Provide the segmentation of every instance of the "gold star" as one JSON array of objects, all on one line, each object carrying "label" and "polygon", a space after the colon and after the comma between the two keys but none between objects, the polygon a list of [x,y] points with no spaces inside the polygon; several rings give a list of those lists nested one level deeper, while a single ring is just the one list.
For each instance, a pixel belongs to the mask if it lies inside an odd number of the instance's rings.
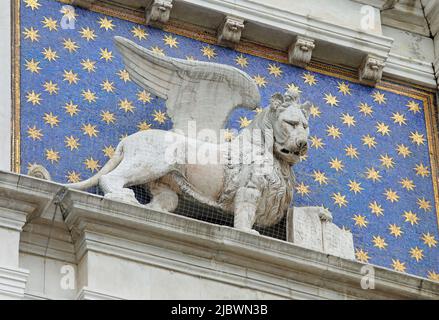
[{"label": "gold star", "polygon": [[208,46],[203,46],[203,49],[202,47],[201,51],[204,57],[205,55],[210,61],[210,59],[215,57],[216,55],[215,49],[207,45]]},{"label": "gold star", "polygon": [[328,104],[332,106],[338,106],[338,102],[337,97],[332,95],[331,93],[327,94],[325,92],[325,96],[324,99],[327,105]]},{"label": "gold star", "polygon": [[379,104],[386,103],[386,96],[385,98],[384,93],[380,93],[379,91],[375,91],[372,95],[373,99],[374,97],[374,102],[377,102]]},{"label": "gold star", "polygon": [[72,136],[68,137],[66,135],[65,140],[66,147],[70,148],[71,152],[74,149],[78,149],[79,145],[80,146],[79,142],[79,138],[76,138]]},{"label": "gold star", "polygon": [[327,182],[328,178],[326,177],[325,173],[318,170],[314,170],[313,173],[314,181],[318,182],[320,185],[325,184],[329,183]]},{"label": "gold star", "polygon": [[344,166],[340,160],[336,158],[334,159],[331,158],[331,161],[329,163],[331,168],[334,169],[338,172],[338,171],[343,169]]},{"label": "gold star", "polygon": [[240,128],[244,128],[248,126],[251,122],[252,121],[246,118],[248,117],[243,116],[245,117],[240,117],[239,121],[240,125]]},{"label": "gold star", "polygon": [[83,70],[85,70],[89,72],[95,72],[96,70],[96,65],[95,67],[96,61],[92,61],[89,59],[85,60],[82,60],[81,63],[82,67],[83,65]]},{"label": "gold star", "polygon": [[281,76],[282,72],[283,72],[280,67],[274,64],[269,64],[268,68],[269,74],[274,75],[276,77],[277,77]]},{"label": "gold star", "polygon": [[102,111],[101,114],[101,120],[105,122],[107,123],[105,124],[110,124],[110,123],[114,124],[116,120],[114,113],[112,113],[108,111]]},{"label": "gold star", "polygon": [[381,207],[382,206],[375,201],[370,203],[369,204],[369,208],[370,208],[372,213],[376,215],[377,217],[381,215],[383,216],[384,214],[384,209]]},{"label": "gold star", "polygon": [[88,27],[86,28],[82,28],[80,32],[82,38],[86,39],[88,41],[94,41],[96,38],[97,37],[94,30],[93,30]]},{"label": "gold star", "polygon": [[150,93],[143,90],[144,91],[140,91],[137,93],[138,101],[140,101],[146,104],[151,102],[152,98]]},{"label": "gold star", "polygon": [[165,123],[166,119],[167,119],[166,114],[162,112],[159,110],[154,110],[154,113],[152,114],[154,118],[154,122],[155,121],[161,124]]},{"label": "gold star", "polygon": [[406,121],[407,120],[404,115],[399,113],[400,112],[395,112],[397,113],[393,113],[391,118],[393,119],[394,123],[398,123],[401,127],[402,124],[406,125],[407,124]]},{"label": "gold star", "polygon": [[113,21],[109,19],[106,18],[108,17],[103,17],[105,18],[100,18],[99,22],[100,26],[101,29],[105,29],[106,31],[110,30],[114,30],[115,25],[112,23]]},{"label": "gold star", "polygon": [[349,84],[348,84],[344,82],[338,82],[338,86],[336,87],[340,90],[338,91],[344,95],[349,94],[347,95],[351,95]]},{"label": "gold star", "polygon": [[26,70],[31,72],[32,73],[40,73],[38,72],[42,69],[39,66],[40,62],[33,59],[29,60],[31,61],[25,60]]},{"label": "gold star", "polygon": [[340,131],[340,129],[331,125],[332,126],[327,126],[327,135],[332,137],[333,139],[340,138],[342,134]]},{"label": "gold star", "polygon": [[71,86],[72,83],[77,84],[77,83],[79,80],[78,74],[74,73],[73,70],[68,71],[64,70],[64,72],[63,77],[64,77],[63,81],[67,81]]},{"label": "gold star", "polygon": [[24,1],[26,4],[26,8],[31,8],[32,11],[37,10],[38,10],[41,5],[38,1],[39,0],[24,0]]},{"label": "gold star", "polygon": [[263,76],[260,76],[259,74],[253,77],[253,78],[255,82],[258,86],[259,87],[265,87],[267,83],[267,82]]},{"label": "gold star", "polygon": [[302,77],[304,79],[304,83],[309,85],[310,86],[314,85],[318,82],[317,81],[314,75],[313,75],[308,72],[309,73],[304,73]]},{"label": "gold star", "polygon": [[137,125],[137,126],[139,130],[140,131],[149,130],[151,126],[150,124],[149,124],[145,121],[141,122]]},{"label": "gold star", "polygon": [[365,216],[359,215],[354,215],[354,217],[352,218],[355,222],[355,225],[361,227],[359,228],[367,227],[368,221],[367,221]]},{"label": "gold star", "polygon": [[415,185],[412,180],[411,180],[408,178],[402,178],[399,183],[403,186],[402,187],[408,191],[413,191],[415,187]]},{"label": "gold star", "polygon": [[435,281],[439,281],[439,274],[433,271],[428,271],[428,279]]},{"label": "gold star", "polygon": [[424,243],[426,245],[430,248],[435,247],[436,247],[437,243],[437,241],[435,239],[434,235],[429,234],[431,233],[425,233],[427,234],[423,234],[421,239]]},{"label": "gold star", "polygon": [[73,7],[67,6],[63,6],[59,13],[61,13],[63,14],[63,18],[65,18],[70,21],[76,21],[76,19],[78,16],[78,15]]},{"label": "gold star", "polygon": [[377,143],[375,140],[375,137],[373,137],[368,134],[362,136],[363,145],[367,145],[369,149],[374,148],[376,148],[375,147]]},{"label": "gold star", "polygon": [[304,195],[308,195],[310,192],[309,186],[304,184],[302,181],[300,184],[296,185],[296,191],[303,197]]},{"label": "gold star", "polygon": [[316,117],[320,117],[321,112],[319,108],[314,105],[313,104],[310,108],[310,115],[314,117],[314,118]]},{"label": "gold star", "polygon": [[373,236],[373,240],[374,246],[379,248],[381,250],[386,248],[387,244],[385,241],[385,239],[380,236]]},{"label": "gold star", "polygon": [[391,235],[395,236],[395,238],[397,238],[401,236],[403,232],[400,227],[395,224],[389,224],[389,226],[388,228]]},{"label": "gold star", "polygon": [[125,83],[131,81],[130,76],[127,70],[120,70],[117,74],[121,80],[125,82]]},{"label": "gold star", "polygon": [[368,255],[368,252],[366,252],[361,249],[356,249],[355,255],[357,260],[363,263],[368,263],[368,262],[370,258]]},{"label": "gold star", "polygon": [[113,93],[115,89],[114,84],[114,82],[110,82],[107,78],[101,85],[103,91],[106,91],[108,93]]},{"label": "gold star", "polygon": [[241,67],[242,68],[244,68],[248,66],[248,59],[241,54],[238,56],[236,56],[235,61],[235,63]]},{"label": "gold star", "polygon": [[412,100],[411,101],[410,100],[406,106],[410,109],[408,110],[412,112],[415,114],[419,112],[420,112],[420,108],[419,104]]},{"label": "gold star", "polygon": [[413,132],[411,132],[410,139],[413,141],[411,142],[418,145],[423,145],[425,143],[425,139],[423,134],[421,134],[417,131]]},{"label": "gold star", "polygon": [[134,28],[130,31],[132,32],[134,37],[138,38],[140,42],[142,39],[146,39],[146,38],[148,35],[146,31],[142,28],[139,26],[135,26],[137,27],[132,27]]},{"label": "gold star", "polygon": [[41,139],[43,136],[42,130],[41,129],[37,129],[35,125],[32,127],[28,127],[27,134],[28,132],[28,137],[34,140],[41,140]]},{"label": "gold star", "polygon": [[64,39],[63,41],[63,45],[64,49],[68,50],[69,52],[70,53],[75,52],[80,48],[75,42],[70,39]]},{"label": "gold star", "polygon": [[113,57],[113,56],[112,52],[105,48],[106,49],[102,49],[101,47],[100,52],[100,57],[101,55],[100,59],[102,59],[106,61],[106,62],[111,61],[112,61]]},{"label": "gold star", "polygon": [[96,98],[96,94],[88,89],[86,90],[82,90],[82,95],[84,99],[85,100],[89,103],[96,102],[97,96]]},{"label": "gold star", "polygon": [[344,149],[346,153],[346,156],[348,156],[352,159],[354,158],[358,159],[359,157],[358,158],[359,152],[358,154],[357,148],[353,147],[351,143],[348,147],[347,145],[345,149]]},{"label": "gold star", "polygon": [[399,197],[396,191],[393,191],[393,190],[389,188],[390,189],[385,189],[384,195],[386,196],[386,199],[393,203],[393,202],[397,202],[399,201]]},{"label": "gold star", "polygon": [[52,129],[54,126],[58,126],[59,122],[58,116],[53,115],[53,113],[51,112],[49,113],[45,113],[43,119],[45,122],[45,123],[50,125]]},{"label": "gold star", "polygon": [[423,259],[424,255],[423,254],[423,250],[418,248],[417,246],[415,247],[410,249],[410,254],[412,258],[413,258],[418,262]]},{"label": "gold star", "polygon": [[67,176],[65,177],[67,178],[69,183],[76,183],[80,181],[81,180],[80,177],[80,173],[78,173],[74,171],[69,171]]},{"label": "gold star", "polygon": [[381,123],[377,122],[376,128],[378,133],[380,133],[384,136],[385,135],[389,135],[390,131],[389,126],[382,122]]},{"label": "gold star", "polygon": [[57,31],[57,21],[51,18],[44,17],[44,20],[42,22],[44,28],[48,28],[50,32],[54,30]]},{"label": "gold star", "polygon": [[71,100],[68,104],[67,102],[66,105],[64,107],[66,113],[67,113],[71,116],[75,115],[81,110],[79,110],[77,105],[73,104],[73,103]]},{"label": "gold star", "polygon": [[341,118],[343,122],[344,125],[345,123],[348,127],[355,126],[356,121],[355,121],[354,117],[347,113],[346,114],[342,114]]},{"label": "gold star", "polygon": [[100,132],[96,129],[96,125],[92,125],[89,123],[87,124],[83,124],[81,129],[84,133],[84,135],[88,135],[90,138],[93,137],[97,137],[97,134]]},{"label": "gold star", "polygon": [[418,200],[417,203],[420,209],[423,209],[425,211],[431,211],[432,207],[430,203],[430,201],[426,200],[424,197],[416,199]]},{"label": "gold star", "polygon": [[134,112],[135,107],[132,103],[132,102],[126,99],[122,100],[119,100],[119,108],[125,111],[126,112]]},{"label": "gold star", "polygon": [[32,27],[28,28],[24,28],[23,35],[25,36],[24,39],[26,40],[28,39],[32,41],[30,42],[38,42],[40,37],[39,33],[40,32]]},{"label": "gold star", "polygon": [[294,94],[298,94],[302,93],[302,92],[299,87],[300,86],[298,86],[293,83],[291,83],[287,85],[287,91],[290,93]]},{"label": "gold star", "polygon": [[361,187],[361,183],[357,182],[354,180],[349,180],[349,184],[348,185],[350,189],[350,191],[354,192],[355,194],[360,193],[361,193],[362,190],[365,190]]},{"label": "gold star", "polygon": [[175,47],[176,48],[177,48],[179,43],[178,44],[177,38],[172,36],[173,35],[165,35],[163,39],[163,40],[167,46],[168,45],[171,48]]},{"label": "gold star", "polygon": [[56,61],[59,57],[56,51],[54,51],[49,47],[48,49],[44,48],[42,54],[44,55],[44,59],[48,60],[49,62],[54,61]]},{"label": "gold star", "polygon": [[397,150],[398,154],[403,156],[405,158],[409,156],[412,152],[410,151],[408,147],[403,144],[397,145]]},{"label": "gold star", "polygon": [[421,162],[420,164],[415,166],[414,170],[416,171],[416,175],[418,175],[422,177],[428,177],[430,174],[430,172],[427,166],[424,166]]},{"label": "gold star", "polygon": [[99,162],[98,160],[94,160],[91,156],[91,158],[85,160],[84,163],[87,169],[91,170],[92,172],[97,171],[100,167]]},{"label": "gold star", "polygon": [[392,266],[395,271],[401,272],[405,272],[406,269],[405,264],[404,262],[401,262],[397,259],[392,259]]},{"label": "gold star", "polygon": [[366,179],[369,179],[373,181],[373,182],[380,181],[381,175],[380,175],[378,170],[376,170],[372,167],[373,168],[366,168]]},{"label": "gold star", "polygon": [[46,149],[45,151],[46,155],[46,159],[50,161],[51,161],[52,165],[54,162],[58,162],[60,158],[59,152],[55,151],[52,149]]},{"label": "gold star", "polygon": [[404,211],[403,217],[404,215],[405,219],[405,222],[409,222],[413,227],[414,224],[418,224],[419,219],[416,213],[414,213],[411,211]]},{"label": "gold star", "polygon": [[42,100],[42,98],[40,98],[41,94],[40,93],[36,93],[32,90],[31,92],[27,92],[26,98],[28,103],[29,102],[33,104],[31,105],[40,105]]},{"label": "gold star", "polygon": [[387,168],[387,169],[392,168],[394,167],[394,163],[393,158],[389,157],[386,153],[385,155],[380,155],[380,157],[381,165]]},{"label": "gold star", "polygon": [[360,105],[358,106],[360,109],[359,113],[363,113],[364,116],[371,116],[373,112],[373,108],[366,103],[360,103]]},{"label": "gold star", "polygon": [[334,204],[338,205],[341,209],[342,206],[347,206],[348,202],[346,199],[346,196],[340,194],[340,192],[337,192],[332,194],[332,199],[334,200]]},{"label": "gold star", "polygon": [[59,89],[57,84],[52,82],[53,81],[48,81],[50,82],[45,82],[43,86],[44,86],[45,89],[43,90],[49,93],[49,95],[56,94],[57,94]]},{"label": "gold star", "polygon": [[316,149],[323,148],[324,144],[325,145],[322,141],[322,138],[318,138],[317,136],[312,136],[311,138],[310,136],[311,143],[311,147],[315,147]]},{"label": "gold star", "polygon": [[106,157],[111,158],[114,154],[115,150],[113,146],[109,145],[111,146],[105,146],[103,150],[102,150],[104,154]]}]

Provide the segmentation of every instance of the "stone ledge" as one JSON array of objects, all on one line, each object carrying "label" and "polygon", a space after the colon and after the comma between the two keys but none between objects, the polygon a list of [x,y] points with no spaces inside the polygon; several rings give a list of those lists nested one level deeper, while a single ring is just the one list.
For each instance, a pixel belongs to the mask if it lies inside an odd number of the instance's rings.
[{"label": "stone ledge", "polygon": [[0,300],[5,299],[23,299],[29,273],[27,270],[21,269],[12,269],[8,268],[0,267]]},{"label": "stone ledge", "polygon": [[[361,299],[387,298],[392,299],[408,298],[415,299],[439,299],[439,284],[422,278],[392,271],[375,265],[375,290],[361,290],[360,285],[362,277],[361,269],[365,264],[340,258],[303,248],[290,243],[262,236],[245,233],[229,227],[220,226],[172,214],[148,210],[142,207],[125,204],[104,199],[98,196],[69,189],[63,201],[65,223],[72,233],[75,246],[77,264],[87,252],[95,252],[118,258],[122,261],[138,261],[144,264],[156,264],[173,272],[188,273],[197,277],[204,277],[217,282],[226,282],[233,285],[274,294],[280,298]],[[53,198],[60,188],[59,184],[0,171],[0,194],[8,193],[13,200],[25,199],[29,203],[40,203],[42,197],[48,199]],[[13,182],[19,181],[19,187],[12,188]],[[102,292],[94,288],[89,288],[91,292]],[[44,212],[40,211],[36,215],[44,216]]]}]

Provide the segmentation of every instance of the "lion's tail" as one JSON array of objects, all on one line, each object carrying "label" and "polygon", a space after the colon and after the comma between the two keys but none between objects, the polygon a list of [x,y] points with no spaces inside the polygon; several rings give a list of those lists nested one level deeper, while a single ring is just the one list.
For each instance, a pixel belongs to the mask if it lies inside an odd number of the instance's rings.
[{"label": "lion's tail", "polygon": [[118,166],[121,161],[122,161],[123,157],[123,141],[117,147],[114,154],[110,159],[99,172],[95,175],[86,180],[80,182],[69,184],[65,184],[65,187],[81,190],[85,190],[92,187],[97,185],[100,177],[108,173]]}]

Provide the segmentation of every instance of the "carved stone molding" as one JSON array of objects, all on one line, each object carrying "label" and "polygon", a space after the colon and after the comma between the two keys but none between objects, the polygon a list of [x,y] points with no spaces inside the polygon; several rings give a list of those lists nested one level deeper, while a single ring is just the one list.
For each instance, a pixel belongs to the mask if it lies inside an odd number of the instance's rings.
[{"label": "carved stone molding", "polygon": [[146,9],[146,24],[150,24],[154,26],[161,27],[162,25],[167,23],[170,17],[170,13],[173,6],[172,4],[172,0],[153,0],[150,4]]},{"label": "carved stone molding", "polygon": [[87,9],[90,9],[92,5],[97,1],[95,0],[72,0],[72,5]]},{"label": "carved stone molding", "polygon": [[360,81],[367,83],[371,82],[372,83],[377,83],[381,80],[382,76],[383,69],[385,65],[384,59],[369,54],[365,56],[359,70],[359,77]]},{"label": "carved stone molding", "polygon": [[307,65],[311,61],[312,53],[313,49],[315,48],[314,39],[309,38],[301,36],[297,36],[295,42],[291,44],[289,48],[288,55],[289,61],[291,64],[303,67]]},{"label": "carved stone molding", "polygon": [[244,28],[244,19],[236,17],[230,16],[226,16],[223,22],[218,29],[218,43],[233,48],[240,40],[242,32]]}]

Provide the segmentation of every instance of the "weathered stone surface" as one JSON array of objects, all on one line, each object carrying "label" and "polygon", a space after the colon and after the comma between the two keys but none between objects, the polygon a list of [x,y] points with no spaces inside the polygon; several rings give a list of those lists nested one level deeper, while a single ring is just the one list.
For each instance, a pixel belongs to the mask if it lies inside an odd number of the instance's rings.
[{"label": "weathered stone surface", "polygon": [[242,31],[244,28],[244,19],[236,17],[230,16],[226,16],[223,22],[218,29],[218,43],[224,45],[234,48],[236,44],[240,41]]},{"label": "weathered stone surface", "polygon": [[298,245],[306,248],[316,250],[321,252],[323,248],[322,229],[322,224],[320,218],[318,214],[319,207],[296,207],[292,210],[292,223],[291,227],[292,233],[292,237],[290,241]]},{"label": "weathered stone surface", "polygon": [[325,253],[340,257],[347,259],[355,260],[355,254],[353,242],[353,237],[351,232],[344,230],[340,228],[336,225],[332,223],[328,222],[322,222],[322,228],[323,250]]}]

